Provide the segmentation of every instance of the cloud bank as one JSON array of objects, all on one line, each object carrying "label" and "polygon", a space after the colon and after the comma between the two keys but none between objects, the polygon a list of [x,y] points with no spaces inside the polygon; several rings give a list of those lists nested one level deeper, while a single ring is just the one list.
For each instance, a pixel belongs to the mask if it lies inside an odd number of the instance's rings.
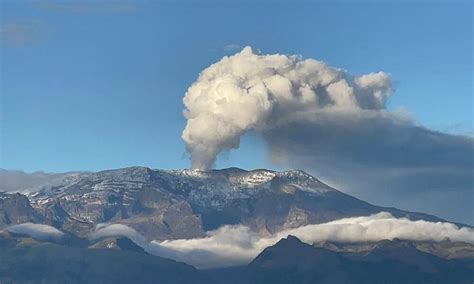
[{"label": "cloud bank", "polygon": [[5,230],[9,232],[19,234],[26,235],[39,240],[57,239],[61,238],[64,234],[64,233],[57,229],[53,227],[48,225],[29,223],[21,223],[23,224],[14,225],[6,228]]},{"label": "cloud bank", "polygon": [[[419,126],[410,114],[402,109],[392,111],[386,110],[386,103],[394,93],[393,84],[388,74],[381,72],[357,76],[313,59],[304,59],[298,56],[256,54],[249,46],[231,57],[225,57],[202,71],[198,78],[187,91],[183,100],[187,124],[182,135],[192,159],[192,168],[210,169],[221,151],[239,148],[241,136],[253,131],[266,142],[270,161],[279,166],[302,169],[311,172],[340,189],[372,202],[436,214],[466,223],[471,223],[474,182],[474,138],[466,136],[446,134]],[[450,203],[439,206],[440,196],[451,196]]]},{"label": "cloud bank", "polygon": [[135,231],[127,226],[114,224],[100,228],[94,235],[103,237],[120,235],[128,237],[152,254],[185,262],[200,268],[222,267],[246,264],[259,254],[263,249],[276,243],[282,238],[292,235],[296,236],[308,244],[321,241],[348,242],[354,242],[375,241],[398,238],[412,240],[431,240],[440,241],[446,238],[456,241],[462,241],[474,243],[474,230],[467,227],[459,228],[455,225],[450,223],[421,221],[411,221],[405,218],[395,218],[389,213],[382,212],[371,216],[347,218],[321,224],[309,225],[280,232],[270,237],[262,237],[244,226],[224,226],[216,230],[208,232],[206,237],[193,239],[168,240],[160,242],[154,241],[148,243]]},{"label": "cloud bank", "polygon": [[[453,224],[444,222],[414,221],[404,218],[395,218],[390,213],[380,212],[380,213],[368,216],[346,218],[320,224],[307,225],[298,228],[285,230],[268,237],[262,237],[248,227],[242,225],[224,226],[216,230],[207,232],[207,236],[202,238],[158,241],[149,241],[143,236],[132,228],[122,224],[99,224],[94,232],[89,235],[89,240],[96,240],[107,237],[122,236],[127,237],[151,254],[185,262],[199,268],[213,268],[247,264],[267,247],[290,235],[294,235],[304,242],[309,244],[322,241],[345,242],[358,242],[375,241],[398,238],[409,240],[426,240],[441,241],[447,238],[453,241],[460,241],[474,243],[474,229],[467,227],[460,228]],[[52,226],[40,224],[25,223],[7,227],[6,231],[14,233],[27,235],[39,240],[60,239],[65,234]]]}]

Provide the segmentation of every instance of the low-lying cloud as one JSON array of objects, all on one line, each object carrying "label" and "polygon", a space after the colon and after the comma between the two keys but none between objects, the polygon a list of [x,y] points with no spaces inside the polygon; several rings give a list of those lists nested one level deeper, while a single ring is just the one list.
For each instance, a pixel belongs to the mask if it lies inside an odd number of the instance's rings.
[{"label": "low-lying cloud", "polygon": [[42,224],[27,223],[19,224],[7,227],[5,230],[12,233],[30,236],[35,239],[41,240],[58,239],[62,237],[64,233],[57,229],[51,226]]},{"label": "low-lying cloud", "polygon": [[96,231],[89,235],[89,239],[94,240],[114,236],[123,236],[128,238],[137,244],[144,246],[147,242],[146,238],[131,227],[121,224],[112,224],[104,223],[96,226]]},{"label": "low-lying cloud", "polygon": [[0,23],[0,42],[3,46],[14,47],[22,46],[30,44],[40,38],[41,38],[43,28],[41,22],[16,22]]},{"label": "low-lying cloud", "polygon": [[200,268],[222,267],[246,264],[259,254],[263,249],[276,243],[282,238],[293,235],[310,244],[321,241],[348,242],[354,242],[375,241],[398,238],[412,240],[429,240],[440,241],[446,238],[456,241],[474,243],[474,230],[467,227],[458,228],[455,224],[441,222],[413,221],[403,218],[396,218],[388,213],[382,212],[371,216],[347,218],[326,223],[310,225],[283,231],[269,237],[262,237],[245,226],[224,226],[216,230],[208,232],[206,237],[202,238],[159,241],[146,242],[136,231],[124,225],[112,225],[103,227],[93,234],[96,237],[120,235],[128,237],[152,254],[185,262]]},{"label": "low-lying cloud", "polygon": [[[375,241],[398,238],[409,240],[424,240],[441,241],[447,238],[453,241],[462,241],[474,244],[474,229],[467,227],[460,228],[453,224],[445,222],[414,221],[404,218],[395,218],[390,213],[383,212],[369,216],[345,218],[325,223],[308,225],[293,229],[288,229],[267,237],[260,236],[248,227],[241,225],[227,225],[215,230],[207,232],[207,236],[202,238],[158,241],[154,240],[150,242],[142,235],[132,228],[122,224],[99,224],[94,232],[89,235],[89,240],[97,240],[103,238],[121,236],[127,237],[151,254],[172,259],[190,264],[198,268],[211,268],[224,267],[247,264],[268,246],[272,246],[281,239],[292,235],[309,244],[322,241],[345,242],[358,242]],[[6,231],[14,233],[27,235],[39,240],[60,239],[65,234],[54,227],[41,224],[26,223],[6,227]]]}]

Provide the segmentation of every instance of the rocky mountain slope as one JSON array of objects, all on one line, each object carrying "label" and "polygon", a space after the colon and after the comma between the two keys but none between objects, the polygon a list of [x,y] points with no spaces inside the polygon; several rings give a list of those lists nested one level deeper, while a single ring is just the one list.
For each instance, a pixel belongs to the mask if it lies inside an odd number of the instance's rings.
[{"label": "rocky mountain slope", "polygon": [[367,215],[383,211],[390,212],[396,217],[404,216],[411,219],[440,220],[434,216],[375,206],[333,189],[316,178],[302,171],[275,172],[268,170],[256,170],[250,171],[234,168],[204,172],[192,170],[154,170],[142,166],[89,173],[71,173],[56,181],[26,195],[16,194],[0,194],[0,229],[8,225],[27,222],[50,224],[62,230],[81,236],[88,235],[99,223],[121,223],[130,226],[148,238],[157,240],[200,237],[206,232],[226,224],[243,224],[249,226],[261,235],[267,235],[286,229],[316,223],[321,223],[345,217]]},{"label": "rocky mountain slope", "polygon": [[474,257],[448,260],[420,250],[410,241],[397,240],[376,242],[372,248],[363,252],[342,252],[303,243],[295,237],[290,236],[267,248],[246,267],[227,272],[228,277],[233,275],[234,283],[363,283],[471,283],[474,279]]},{"label": "rocky mountain slope", "polygon": [[[466,242],[454,242],[448,239],[446,239],[440,242],[432,241],[420,241],[393,239],[391,243],[395,243],[415,248],[419,251],[431,254],[444,259],[474,259],[474,245]],[[351,242],[353,243],[324,241],[323,242],[314,243],[313,246],[322,248],[337,252],[352,254],[366,254],[385,245],[390,244],[390,241],[364,242]]]},{"label": "rocky mountain slope", "polygon": [[89,246],[87,241],[66,244],[61,239],[56,242],[39,241],[26,236],[12,234],[5,232],[0,232],[0,283],[146,283],[180,284],[185,283],[213,283],[208,277],[193,267],[187,264],[147,254],[129,240],[124,238],[107,238]]},{"label": "rocky mountain slope", "polygon": [[36,223],[42,223],[47,222],[46,218],[37,212],[31,205],[28,197],[19,193],[13,193],[9,194],[0,192],[0,228],[4,228],[12,224],[17,224],[29,222]]}]

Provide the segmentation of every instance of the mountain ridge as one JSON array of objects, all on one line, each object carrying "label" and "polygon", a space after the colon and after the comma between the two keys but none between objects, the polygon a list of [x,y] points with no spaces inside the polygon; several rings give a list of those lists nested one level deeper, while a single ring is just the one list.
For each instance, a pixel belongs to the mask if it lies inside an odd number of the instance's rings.
[{"label": "mountain ridge", "polygon": [[289,236],[262,251],[250,264],[236,272],[240,275],[234,283],[350,283],[472,283],[473,277],[472,271],[474,263],[472,258],[448,260],[417,249],[411,242],[397,239],[380,241],[367,253],[356,253],[338,252],[325,248],[309,245],[302,242],[294,236]]},{"label": "mountain ridge", "polygon": [[[10,221],[14,207],[0,206],[0,217],[4,215],[4,220],[0,227],[27,221],[50,224],[65,231],[84,236],[93,231],[97,224],[110,222],[125,224],[135,229],[149,239],[163,240],[168,239],[203,237],[206,231],[212,230],[224,225],[243,224],[262,235],[270,235],[281,230],[326,222],[347,217],[370,215],[383,211],[389,212],[396,217],[407,217],[412,220],[445,221],[440,218],[426,214],[373,205],[332,188],[315,177],[301,170],[277,171],[262,169],[248,170],[233,168],[205,171],[185,169],[181,170],[162,170],[139,166],[93,172],[71,173],[59,180],[43,186],[37,190],[26,194],[33,212],[39,216],[36,220],[22,215]],[[0,203],[5,204],[17,204],[15,200],[23,198],[19,195],[3,194]]]}]

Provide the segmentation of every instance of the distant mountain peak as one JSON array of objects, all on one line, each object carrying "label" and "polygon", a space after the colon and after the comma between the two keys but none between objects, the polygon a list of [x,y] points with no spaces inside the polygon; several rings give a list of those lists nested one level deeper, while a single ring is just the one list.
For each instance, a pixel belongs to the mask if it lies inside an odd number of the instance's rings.
[{"label": "distant mountain peak", "polygon": [[274,245],[277,247],[282,247],[280,246],[287,247],[293,247],[302,245],[305,246],[308,244],[303,243],[300,239],[293,235],[289,235],[285,238],[283,238]]}]

